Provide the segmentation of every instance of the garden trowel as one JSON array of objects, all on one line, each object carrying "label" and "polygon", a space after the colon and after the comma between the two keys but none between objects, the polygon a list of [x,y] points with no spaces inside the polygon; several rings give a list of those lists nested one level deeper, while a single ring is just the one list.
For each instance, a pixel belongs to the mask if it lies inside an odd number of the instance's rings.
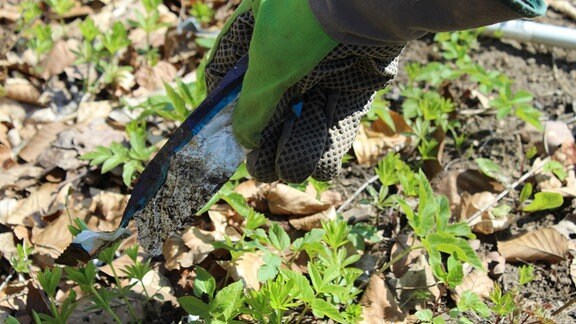
[{"label": "garden trowel", "polygon": [[182,227],[187,220],[198,212],[233,174],[238,166],[245,158],[247,152],[235,139],[232,132],[232,112],[240,92],[243,77],[247,68],[248,58],[244,55],[224,77],[220,83],[175,131],[166,143],[147,166],[137,181],[118,228],[111,232],[95,232],[88,229],[82,230],[58,259],[56,263],[73,264],[85,262],[94,257],[102,250],[129,235],[127,228],[129,221],[134,218],[138,228],[138,236],[140,244],[153,255],[161,255],[163,243],[167,237]]}]

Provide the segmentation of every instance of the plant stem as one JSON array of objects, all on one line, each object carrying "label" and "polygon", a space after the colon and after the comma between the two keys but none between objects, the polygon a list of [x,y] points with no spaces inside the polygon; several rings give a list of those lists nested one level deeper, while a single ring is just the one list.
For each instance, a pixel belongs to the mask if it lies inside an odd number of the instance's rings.
[{"label": "plant stem", "polygon": [[297,321],[296,320],[296,324],[299,324],[302,320],[304,315],[308,312],[309,308],[308,304],[305,304],[305,306],[303,310],[300,314]]},{"label": "plant stem", "polygon": [[110,314],[117,323],[121,324],[123,323],[118,316],[114,313],[110,307],[110,305],[106,303],[105,302],[97,291],[94,287],[95,286],[91,286],[90,289],[91,293],[97,298],[105,311]]},{"label": "plant stem", "polygon": [[121,293],[121,297],[122,299],[125,303],[133,320],[136,322],[138,321],[138,318],[132,306],[127,297],[124,293],[120,281],[113,263],[110,263],[110,267],[112,272],[117,286]]},{"label": "plant stem", "polygon": [[404,250],[404,251],[393,258],[388,262],[382,266],[379,270],[374,273],[374,275],[377,275],[384,272],[394,264],[399,261],[413,251],[418,249],[422,249],[425,248],[421,245],[416,245],[418,246],[413,246]]}]

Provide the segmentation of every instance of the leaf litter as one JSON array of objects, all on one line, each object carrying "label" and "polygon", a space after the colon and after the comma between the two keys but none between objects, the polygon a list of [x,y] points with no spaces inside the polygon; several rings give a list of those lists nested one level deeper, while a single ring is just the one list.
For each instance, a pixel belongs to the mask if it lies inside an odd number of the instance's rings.
[{"label": "leaf litter", "polygon": [[[0,234],[1,252],[4,263],[16,253],[16,243],[27,242],[34,247],[34,268],[51,266],[72,237],[68,229],[76,218],[83,219],[91,230],[110,231],[118,225],[127,197],[115,170],[103,177],[78,157],[99,145],[108,146],[111,142],[127,143],[125,134],[126,121],[118,122],[108,118],[112,110],[116,113],[126,108],[108,98],[121,95],[130,100],[147,96],[163,88],[163,84],[184,73],[193,73],[185,61],[199,54],[194,46],[160,61],[153,67],[130,60],[134,72],[125,72],[123,81],[113,87],[98,89],[107,94],[96,101],[81,101],[73,90],[71,81],[57,82],[59,78],[81,80],[97,74],[87,66],[75,65],[72,52],[79,44],[75,38],[57,40],[50,52],[38,58],[30,50],[15,56],[12,50],[8,56],[10,70],[14,72],[6,81],[7,96],[0,99],[0,158],[2,176],[0,182],[0,221],[4,232]],[[191,293],[194,266],[202,265],[221,281],[226,268],[235,280],[242,280],[250,287],[259,288],[258,269],[265,265],[262,254],[248,252],[231,264],[226,254],[211,245],[227,236],[239,240],[243,230],[242,218],[233,208],[221,201],[206,213],[195,218],[190,226],[169,237],[162,250],[164,262],[155,261],[141,282],[133,282],[135,293],[129,297],[138,313],[144,314],[144,287],[153,294],[159,292],[165,301],[176,302],[176,296]],[[410,312],[438,302],[446,294],[433,277],[427,257],[419,251],[414,251],[392,267],[392,272],[385,275],[370,275],[367,287],[360,301],[366,323],[411,320]],[[241,183],[236,189],[254,209],[283,224],[291,236],[320,227],[321,221],[336,218],[335,208],[343,201],[332,193],[306,193],[283,184],[265,185],[248,180]],[[456,301],[465,290],[474,290],[485,299],[494,281],[504,270],[503,256],[507,261],[558,262],[568,257],[572,239],[556,227],[538,229],[512,239],[498,242],[499,255],[493,251],[477,251],[481,255],[485,254],[485,264],[489,272],[474,270],[465,275],[463,283],[450,294]],[[490,202],[508,183],[502,178],[489,178],[474,167],[466,167],[459,171],[448,170],[440,174],[445,181],[436,183],[435,190],[448,194],[453,217],[464,220]],[[380,119],[370,126],[364,125],[354,145],[354,153],[359,164],[373,165],[391,149],[411,147],[411,138],[404,135],[413,131],[399,114],[392,113],[394,129]],[[105,30],[132,11],[135,1],[101,1],[101,9],[75,1],[77,6],[63,17],[72,18],[88,14]],[[0,305],[24,317],[39,294],[37,287],[29,280],[8,280],[0,293]],[[544,142],[554,159],[566,167],[575,163],[573,139],[565,132],[565,124],[547,124],[547,128],[564,131],[550,132]],[[574,171],[568,169],[566,178],[561,179],[553,172],[543,172],[530,179],[541,191],[561,193],[565,197],[574,197]],[[491,207],[472,228],[487,236],[514,227],[520,213],[513,208],[508,214],[496,215]],[[80,297],[80,311],[71,320],[113,320],[90,309],[91,302]],[[402,233],[393,238],[392,257],[402,252],[402,246],[414,245],[413,238]],[[155,30],[151,38],[154,44],[168,47],[171,35],[167,28]],[[124,279],[123,270],[135,262],[124,254],[112,262]],[[9,6],[0,8],[0,18],[15,22],[19,13]],[[98,284],[105,285],[113,276],[110,265],[98,264],[102,277]],[[142,29],[131,28],[130,33],[135,48],[143,49]],[[163,21],[175,24],[177,15],[169,8],[162,5],[160,12]],[[58,299],[61,303],[71,291],[80,289],[63,282],[58,289]],[[130,320],[123,301],[113,300],[113,304],[122,320]],[[219,25],[230,13],[230,6],[218,6]],[[119,250],[124,250],[136,241],[133,235]],[[49,176],[49,171],[63,170],[62,177]],[[150,256],[140,251],[138,261],[150,260]],[[414,293],[425,286],[426,297]],[[554,184],[546,184],[539,175],[551,180]],[[442,160],[444,151],[440,147],[437,157]],[[489,99],[478,98],[484,107]],[[57,105],[58,93],[64,97]],[[506,202],[515,207],[512,198]],[[33,71],[36,66],[42,67],[41,71]],[[298,271],[306,274],[305,266]],[[128,50],[124,56],[134,55]]]}]

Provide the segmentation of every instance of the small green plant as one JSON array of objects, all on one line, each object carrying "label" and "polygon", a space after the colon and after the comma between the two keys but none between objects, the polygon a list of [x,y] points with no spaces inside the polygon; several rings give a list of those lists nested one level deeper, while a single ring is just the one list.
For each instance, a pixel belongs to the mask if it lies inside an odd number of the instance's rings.
[{"label": "small green plant", "polygon": [[162,3],[162,0],[142,0],[142,3],[145,9],[145,13],[138,11],[136,11],[136,21],[129,21],[132,26],[140,28],[146,33],[146,44],[144,49],[138,49],[138,53],[144,56],[149,65],[153,66],[158,62],[159,56],[158,48],[153,48],[151,44],[151,33],[163,27],[167,26],[167,24],[160,21],[160,14],[157,7]]},{"label": "small green plant", "polygon": [[[250,209],[246,215],[245,229],[242,239],[236,242],[227,241],[214,243],[215,247],[229,249],[233,261],[246,252],[261,252],[265,264],[258,271],[258,279],[262,284],[261,290],[249,290],[245,296],[241,294],[243,287],[241,281],[231,284],[214,295],[215,280],[206,272],[197,268],[198,276],[194,284],[194,295],[180,298],[183,308],[191,314],[209,321],[220,320],[229,321],[241,314],[249,315],[258,322],[280,323],[286,321],[300,321],[309,311],[318,318],[327,317],[335,321],[343,323],[353,322],[360,319],[361,309],[354,301],[360,290],[354,286],[354,282],[362,272],[352,266],[360,257],[354,250],[353,243],[359,240],[354,237],[364,232],[359,230],[354,234],[352,228],[343,221],[324,222],[322,229],[315,229],[292,242],[287,233],[278,224],[273,223],[267,233],[260,227],[266,223],[266,218]],[[300,253],[306,253],[310,260],[307,267],[308,276],[288,269]],[[287,310],[303,308],[296,318],[288,317]],[[228,300],[218,297],[222,294],[229,296]],[[288,251],[292,255],[288,259]]]},{"label": "small green plant", "polygon": [[62,276],[62,269],[58,267],[54,267],[52,270],[46,269],[42,272],[38,273],[38,280],[42,288],[48,297],[50,310],[52,314],[52,316],[33,311],[33,316],[36,323],[64,323],[68,322],[68,318],[72,315],[77,305],[76,300],[76,295],[75,291],[71,289],[68,295],[59,307],[55,298],[57,289]]},{"label": "small green plant", "polygon": [[73,0],[44,0],[48,5],[58,16],[62,16],[75,6],[75,4]]},{"label": "small green plant", "polygon": [[23,274],[30,273],[30,267],[32,263],[32,260],[30,260],[30,255],[34,252],[33,247],[27,245],[26,241],[24,241],[23,244],[16,244],[17,251],[16,255],[12,256],[9,261],[13,269],[19,276],[22,282],[23,280]]},{"label": "small green plant", "polygon": [[130,186],[137,173],[143,171],[144,167],[143,163],[149,160],[150,156],[157,148],[146,146],[146,134],[145,123],[137,122],[130,122],[126,128],[129,138],[129,148],[122,144],[115,142],[108,147],[100,146],[96,147],[95,151],[82,155],[79,159],[90,160],[90,165],[98,165],[102,164],[102,173],[106,173],[119,166],[123,166],[122,177],[125,185]]}]

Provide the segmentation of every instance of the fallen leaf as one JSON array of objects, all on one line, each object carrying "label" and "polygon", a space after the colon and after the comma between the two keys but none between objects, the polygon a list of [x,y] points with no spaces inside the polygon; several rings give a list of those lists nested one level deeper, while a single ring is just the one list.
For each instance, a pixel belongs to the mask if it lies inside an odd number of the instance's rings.
[{"label": "fallen leaf", "polygon": [[446,196],[449,200],[452,212],[456,215],[460,214],[461,201],[463,193],[473,194],[486,191],[495,193],[504,190],[502,184],[487,176],[477,170],[467,169],[462,169],[458,170],[454,170],[440,175],[437,180],[433,180],[431,184],[436,192]]},{"label": "fallen leaf", "polygon": [[480,297],[484,299],[488,299],[492,290],[494,286],[494,282],[490,278],[487,273],[487,272],[475,269],[474,269],[463,278],[462,283],[452,290],[451,298],[457,303],[462,295],[465,291],[472,291]]},{"label": "fallen leaf", "polygon": [[337,216],[335,209],[332,205],[329,208],[323,211],[314,214],[309,216],[301,216],[295,217],[293,216],[289,218],[289,222],[292,226],[298,230],[309,231],[315,228],[322,228],[322,221],[335,220]]},{"label": "fallen leaf", "polygon": [[[412,251],[400,259],[396,262],[392,264],[391,269],[394,274],[396,278],[402,277],[408,270],[411,264],[421,255],[423,255],[423,250],[417,249]],[[419,243],[417,240],[415,241],[414,237],[403,234],[399,234],[394,244],[391,249],[391,259],[395,258],[406,251],[406,249],[415,244]]]},{"label": "fallen leaf", "polygon": [[[492,212],[492,208],[491,208],[482,213],[481,217],[476,218],[470,225],[473,231],[479,233],[487,235],[499,231],[503,230],[509,227],[513,219],[514,215],[506,212],[504,216],[496,215]],[[472,216],[496,200],[496,195],[490,192],[482,192],[471,195],[464,191],[461,198],[460,217],[460,221],[466,221]]]},{"label": "fallen leaf", "polygon": [[[158,294],[162,296],[161,301],[170,301],[174,305],[178,305],[178,301],[174,295],[174,292],[169,280],[166,277],[159,273],[158,269],[153,269],[145,274],[141,282],[134,279],[131,280],[130,284],[134,284],[131,289],[133,291],[137,293],[145,295],[154,296]],[[146,290],[147,294],[143,291]],[[159,297],[155,297],[156,299]]]},{"label": "fallen leaf", "polygon": [[44,173],[44,169],[39,167],[34,166],[30,164],[25,164],[23,165],[17,165],[7,170],[2,170],[2,175],[0,178],[0,189],[4,189],[7,187],[13,188],[13,189],[18,191],[37,184],[37,179]]},{"label": "fallen leaf", "polygon": [[[399,295],[400,303],[404,309],[417,309],[425,306],[427,302],[436,302],[440,299],[441,293],[438,283],[434,277],[430,266],[424,255],[419,255],[409,267],[409,269],[397,282],[397,291],[399,291]],[[421,297],[423,292],[427,293],[428,297]]]},{"label": "fallen leaf", "polygon": [[26,301],[28,293],[28,282],[32,279],[29,279],[25,281],[14,280],[6,285],[4,289],[0,291],[0,307],[9,309],[17,311],[21,311],[26,309]]},{"label": "fallen leaf", "polygon": [[387,288],[382,278],[372,274],[368,285],[363,295],[360,300],[360,304],[362,305],[362,315],[363,319],[360,323],[372,324],[379,323],[387,323],[399,321],[403,321],[406,316],[399,307],[393,295]]},{"label": "fallen leaf", "polygon": [[243,280],[246,288],[251,289],[259,290],[260,284],[257,277],[259,268],[264,265],[264,261],[261,253],[257,252],[248,252],[244,253],[232,263],[228,263],[228,268],[230,272],[231,277],[236,281]]},{"label": "fallen leaf", "polygon": [[102,191],[95,189],[91,189],[92,201],[89,210],[96,215],[101,216],[105,222],[100,222],[97,230],[104,231],[113,231],[118,227],[128,200],[128,196],[126,195],[108,191]]},{"label": "fallen leaf", "polygon": [[322,212],[330,208],[330,204],[319,201],[314,197],[300,191],[287,185],[282,184],[278,184],[272,187],[265,195],[271,213],[278,215],[295,215],[306,216]]},{"label": "fallen leaf", "polygon": [[26,103],[34,104],[35,105],[39,105],[40,91],[26,79],[12,78],[8,78],[4,86],[5,90],[5,95],[7,98]]},{"label": "fallen leaf", "polygon": [[6,260],[10,260],[11,257],[17,253],[16,245],[14,242],[14,235],[10,232],[3,232],[5,233],[0,233],[0,252],[1,256],[5,258]]},{"label": "fallen leaf", "polygon": [[33,192],[26,198],[18,201],[18,206],[14,213],[8,214],[6,218],[0,220],[0,223],[10,225],[24,225],[28,227],[33,227],[34,221],[29,218],[33,215],[44,216],[49,209],[52,203],[57,197],[58,189],[58,184],[46,183]]},{"label": "fallen leaf", "polygon": [[22,159],[27,162],[35,162],[38,157],[46,150],[50,148],[50,144],[57,138],[58,134],[64,130],[69,126],[61,122],[56,122],[45,125],[39,129],[36,133],[26,144],[23,148],[19,151],[18,156]]},{"label": "fallen leaf", "polygon": [[410,144],[410,137],[403,134],[408,133],[412,133],[412,129],[408,125],[401,115],[393,111],[388,111],[396,129],[390,128],[383,120],[378,119],[369,126],[361,125],[357,136],[353,144],[353,149],[359,164],[364,165],[374,165],[384,155],[392,149],[396,150]]},{"label": "fallen leaf", "polygon": [[55,220],[50,223],[38,234],[34,235],[34,230],[33,233],[32,242],[36,251],[42,254],[46,254],[55,259],[65,250],[72,241],[73,237],[67,227],[72,224],[68,215],[62,214]]},{"label": "fallen leaf", "polygon": [[103,101],[97,101],[81,102],[78,108],[77,123],[81,124],[90,122],[95,119],[103,119],[107,118],[112,109],[111,101],[105,100]]},{"label": "fallen leaf", "polygon": [[505,257],[506,261],[520,261],[529,262],[542,261],[554,263],[564,260],[568,251],[568,240],[561,234],[553,228],[544,228],[531,232],[525,233],[508,241],[498,242],[498,251]]},{"label": "fallen leaf", "polygon": [[78,40],[72,38],[67,40],[60,40],[56,41],[49,53],[45,55],[39,67],[42,72],[41,76],[46,80],[53,76],[57,75],[63,72],[65,68],[73,64],[76,59],[76,55],[70,50],[77,50],[80,44]]},{"label": "fallen leaf", "polygon": [[[214,246],[211,244],[216,240],[214,231],[206,231],[199,229],[196,227],[190,227],[179,237],[174,235],[168,238],[163,247],[163,254],[166,261],[166,265],[167,269],[171,270],[191,267],[192,266],[201,262],[214,250]],[[223,239],[223,234],[220,234],[220,239]]]},{"label": "fallen leaf", "polygon": [[177,72],[176,68],[171,64],[167,62],[163,61],[159,61],[154,67],[150,67],[146,65],[142,66],[135,74],[136,83],[146,90],[151,91],[163,89],[165,83],[171,82],[175,79]]}]

